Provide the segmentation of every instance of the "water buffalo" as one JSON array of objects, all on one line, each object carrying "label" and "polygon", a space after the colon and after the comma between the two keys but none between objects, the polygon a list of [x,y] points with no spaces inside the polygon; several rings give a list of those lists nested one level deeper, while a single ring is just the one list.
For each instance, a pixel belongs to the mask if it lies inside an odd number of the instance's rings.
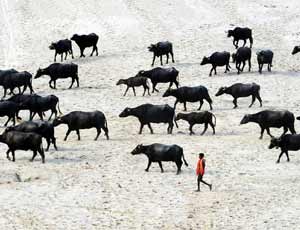
[{"label": "water buffalo", "polygon": [[5,126],[7,125],[10,120],[14,121],[13,122],[13,125],[15,125],[15,116],[16,118],[19,110],[19,105],[11,101],[0,101],[0,117],[8,116],[8,119],[4,125]]},{"label": "water buffalo", "polygon": [[292,55],[294,55],[299,52],[300,52],[300,46],[296,46],[293,48]]},{"label": "water buffalo", "polygon": [[[32,76],[29,72],[25,71],[22,72],[12,73],[6,76],[2,81],[0,79],[0,85],[2,85],[4,89],[4,96],[2,97],[5,97],[7,92],[7,89],[10,89],[10,92],[14,94],[13,91],[16,88],[20,89],[19,90],[19,94],[23,94],[26,90],[28,86],[30,90],[31,95],[34,91],[32,85]],[[23,90],[21,93],[20,87],[23,86],[24,86]]]},{"label": "water buffalo", "polygon": [[216,75],[217,74],[216,69],[217,66],[226,66],[225,73],[227,73],[227,71],[230,71],[230,67],[231,68],[229,64],[230,60],[230,53],[225,51],[223,52],[215,52],[209,57],[204,56],[201,63],[199,64],[202,65],[211,64],[212,66],[211,70],[210,71],[209,76],[213,75],[212,74],[213,69]]},{"label": "water buffalo", "polygon": [[271,72],[272,63],[273,57],[273,52],[270,50],[261,50],[256,53],[257,55],[257,60],[259,68],[259,72],[260,74],[262,73],[262,69],[264,64],[267,64],[268,68],[268,71]]},{"label": "water buffalo", "polygon": [[71,40],[67,39],[63,39],[65,40],[60,40],[56,42],[52,42],[50,46],[49,47],[50,50],[55,50],[54,61],[55,62],[56,62],[56,58],[57,54],[60,54],[61,56],[61,61],[63,61],[63,55],[65,52],[65,61],[67,58],[68,52],[71,56],[72,54],[72,59],[74,58],[73,53],[72,47],[72,43]]},{"label": "water buffalo", "polygon": [[[121,114],[120,113],[119,117],[124,117],[133,116],[137,117],[140,123],[140,127],[139,134],[142,134],[142,132],[144,125],[148,125],[148,126],[150,130],[151,134],[153,134],[153,130],[151,126],[151,123],[168,123],[169,125],[167,129],[168,134],[172,134],[173,127],[174,125],[173,123],[175,115],[175,110],[167,104],[161,105],[143,104],[139,106],[134,108],[125,108]],[[175,120],[176,127],[177,126],[178,128],[178,126]]]},{"label": "water buffalo", "polygon": [[152,52],[153,52],[153,57],[152,66],[154,65],[155,59],[156,57],[160,57],[161,66],[162,64],[163,66],[162,57],[164,55],[168,56],[167,57],[166,65],[167,63],[168,65],[169,55],[170,52],[172,59],[173,64],[174,62],[173,46],[172,43],[168,41],[164,41],[166,42],[159,42],[155,44],[151,44],[148,48],[149,51]]},{"label": "water buffalo", "polygon": [[165,97],[172,96],[176,98],[176,100],[174,104],[174,111],[178,102],[183,103],[184,103],[184,111],[188,110],[187,109],[186,106],[186,102],[196,102],[200,101],[200,105],[198,109],[199,110],[200,110],[204,102],[204,98],[209,104],[211,111],[212,109],[212,101],[208,93],[208,91],[206,87],[202,86],[198,86],[194,87],[181,87],[177,89],[173,89],[169,88],[163,95],[163,97]]},{"label": "water buffalo", "polygon": [[289,149],[291,151],[296,151],[300,149],[300,135],[298,134],[285,134],[278,138],[275,138],[273,137],[270,142],[269,149],[271,149],[275,147],[277,148],[281,148],[281,152],[278,158],[277,163],[281,162],[280,161],[281,156],[285,153],[287,157],[287,161],[290,161],[288,153]]},{"label": "water buffalo", "polygon": [[61,111],[59,105],[59,99],[56,95],[40,96],[35,94],[30,97],[27,98],[23,101],[19,103],[20,109],[23,110],[29,110],[30,114],[30,118],[28,119],[32,120],[37,113],[42,121],[43,119],[43,113],[49,110],[51,110],[51,114],[49,118],[49,120],[51,120],[53,113],[56,119],[58,110],[61,115]]},{"label": "water buffalo", "polygon": [[[79,87],[78,70],[78,65],[77,65],[73,63],[67,64],[53,63],[46,68],[42,69],[39,68],[36,74],[35,79],[38,78],[43,75],[49,75],[50,77],[49,85],[51,89],[56,89],[56,80],[60,78],[69,78],[69,76],[72,80],[72,82],[69,88],[69,89],[72,88],[73,85],[76,80],[77,84],[77,87]],[[54,82],[54,86],[52,86],[52,82]]]},{"label": "water buffalo", "polygon": [[97,130],[97,134],[94,140],[96,141],[101,133],[101,129],[103,129],[105,133],[107,140],[109,139],[107,123],[105,116],[102,112],[98,111],[89,112],[77,111],[73,111],[68,114],[61,117],[56,118],[53,122],[53,126],[57,126],[61,124],[67,124],[68,128],[64,141],[66,141],[68,136],[69,135],[71,131],[76,131],[78,138],[79,141],[80,139],[80,129],[85,129],[96,128]]},{"label": "water buffalo", "polygon": [[274,128],[278,128],[283,127],[284,130],[283,135],[288,131],[288,128],[290,130],[292,134],[295,134],[296,132],[294,128],[294,123],[295,119],[294,114],[286,110],[282,111],[263,110],[263,111],[253,114],[248,114],[244,116],[240,123],[241,124],[245,124],[249,122],[251,122],[258,123],[261,129],[261,134],[260,139],[264,138],[263,137],[264,130],[266,129],[269,136],[273,137],[270,133],[270,129],[268,129],[272,127]]},{"label": "water buffalo", "polygon": [[243,46],[245,46],[247,38],[250,42],[250,48],[252,48],[253,43],[252,30],[248,28],[243,28],[237,27],[232,30],[228,30],[227,35],[227,37],[233,37],[233,46],[234,44],[235,48],[238,48],[238,44],[239,40],[243,40],[244,42]]},{"label": "water buffalo", "polygon": [[[19,110],[30,110],[28,109],[30,108],[25,106],[27,101],[32,99],[31,98],[35,95],[33,94],[16,94],[18,95],[14,95],[6,100],[6,101],[10,101],[16,103],[18,106]],[[21,119],[21,117],[19,117],[19,111],[17,111],[16,115],[18,119]],[[32,116],[29,116],[29,120],[30,118]]]},{"label": "water buffalo", "polygon": [[75,41],[75,43],[79,46],[80,50],[80,57],[85,57],[84,52],[85,48],[89,47],[93,47],[92,53],[89,55],[92,56],[95,50],[96,52],[96,56],[98,56],[98,51],[97,44],[99,37],[98,35],[94,33],[91,33],[87,35],[82,35],[74,34],[71,38],[71,40]]},{"label": "water buffalo", "polygon": [[116,86],[117,85],[125,84],[127,87],[123,96],[126,96],[126,94],[130,87],[131,89],[132,87],[134,94],[134,96],[136,96],[135,87],[142,86],[143,86],[144,90],[143,97],[145,94],[147,89],[148,91],[148,95],[150,96],[149,88],[150,89],[148,82],[149,79],[145,77],[134,76],[136,77],[131,77],[127,79],[121,79],[117,82]]},{"label": "water buffalo", "polygon": [[33,133],[27,133],[15,131],[4,131],[0,136],[0,142],[4,143],[9,146],[7,147],[9,148],[7,152],[6,151],[7,157],[7,159],[10,160],[9,153],[10,151],[12,154],[12,161],[15,161],[15,151],[18,150],[31,150],[33,151],[33,155],[31,161],[33,161],[37,154],[37,152],[39,153],[42,159],[42,163],[45,163],[45,157],[42,142],[42,138],[39,134]]},{"label": "water buffalo", "polygon": [[257,83],[245,84],[241,83],[237,83],[227,87],[221,87],[218,91],[215,96],[219,96],[224,94],[228,94],[232,96],[234,98],[233,102],[234,106],[234,108],[237,108],[237,99],[241,97],[245,97],[252,96],[252,101],[249,107],[251,107],[257,98],[258,99],[260,103],[260,108],[262,105],[262,101],[260,95],[260,85],[256,84]]},{"label": "water buffalo", "polygon": [[[190,135],[191,135],[195,134],[193,130],[192,129],[195,124],[204,124],[204,129],[202,133],[200,134],[202,135],[205,133],[208,127],[208,123],[212,128],[213,130],[213,134],[215,134],[216,119],[215,115],[207,111],[203,111],[205,112],[194,112],[186,114],[182,113],[178,113],[175,119],[176,121],[180,120],[184,120],[188,122],[189,124]],[[213,120],[214,118],[214,122]]]},{"label": "water buffalo", "polygon": [[176,163],[177,167],[177,174],[180,174],[182,163],[183,165],[182,158],[186,166],[188,166],[188,164],[185,159],[184,156],[182,147],[181,147],[177,145],[167,145],[155,143],[156,144],[147,145],[143,145],[141,144],[136,146],[136,148],[130,153],[134,155],[135,155],[143,153],[144,154],[148,157],[148,165],[146,169],[144,170],[148,172],[152,162],[158,162],[159,165],[162,173],[164,172],[162,165],[162,161],[171,161]]},{"label": "water buffalo", "polygon": [[[237,52],[232,54],[233,63],[236,63],[236,67],[238,71],[238,74],[240,74],[240,72],[243,72],[245,65],[246,61],[248,61],[249,69],[249,73],[251,70],[251,53],[252,53],[250,48],[246,47],[242,47],[238,48]],[[241,69],[241,63],[243,63],[243,67]]]},{"label": "water buffalo", "polygon": [[135,76],[140,76],[149,78],[151,80],[152,86],[152,93],[154,93],[154,91],[159,92],[156,88],[156,85],[159,83],[170,83],[168,88],[172,87],[173,83],[175,84],[178,89],[179,83],[177,78],[178,78],[179,71],[173,67],[169,68],[164,68],[156,67],[151,70],[145,71],[143,70],[139,71],[137,75]]},{"label": "water buffalo", "polygon": [[45,138],[47,142],[47,146],[46,151],[48,151],[50,146],[51,141],[52,142],[54,146],[54,147],[57,151],[56,140],[56,139],[54,135],[54,128],[53,124],[45,121],[26,121],[16,126],[13,126],[6,128],[6,131],[12,131],[27,132],[31,132],[36,133],[40,135],[44,138]]}]

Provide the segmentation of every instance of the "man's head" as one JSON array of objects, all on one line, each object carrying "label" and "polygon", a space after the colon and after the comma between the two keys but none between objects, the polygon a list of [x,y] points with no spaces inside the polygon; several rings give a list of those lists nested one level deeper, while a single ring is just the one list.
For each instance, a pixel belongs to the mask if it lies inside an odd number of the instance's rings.
[{"label": "man's head", "polygon": [[204,153],[200,153],[199,155],[199,159],[203,159],[204,157]]}]

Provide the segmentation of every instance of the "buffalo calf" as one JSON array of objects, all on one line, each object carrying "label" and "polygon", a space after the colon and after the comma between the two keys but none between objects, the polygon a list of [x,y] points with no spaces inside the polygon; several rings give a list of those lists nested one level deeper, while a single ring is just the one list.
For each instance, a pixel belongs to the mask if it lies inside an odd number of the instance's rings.
[{"label": "buffalo calf", "polygon": [[152,52],[153,52],[153,57],[152,66],[154,65],[155,59],[156,57],[160,57],[161,66],[162,64],[163,66],[162,57],[164,55],[168,56],[167,57],[166,65],[167,63],[168,65],[169,55],[170,53],[171,55],[173,64],[174,62],[173,46],[172,43],[168,41],[164,41],[166,42],[159,42],[155,44],[151,44],[148,48],[149,51]]}]

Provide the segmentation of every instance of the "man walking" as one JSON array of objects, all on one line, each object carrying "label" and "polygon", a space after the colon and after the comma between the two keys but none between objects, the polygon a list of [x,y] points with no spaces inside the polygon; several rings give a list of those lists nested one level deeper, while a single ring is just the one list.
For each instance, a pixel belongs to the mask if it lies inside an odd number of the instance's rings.
[{"label": "man walking", "polygon": [[212,184],[210,184],[204,181],[203,178],[205,171],[205,164],[204,153],[200,153],[199,155],[199,159],[197,164],[196,173],[198,177],[197,176],[197,181],[198,189],[195,191],[200,192],[200,182],[201,182],[207,185],[207,187],[208,185],[211,191],[212,189]]}]

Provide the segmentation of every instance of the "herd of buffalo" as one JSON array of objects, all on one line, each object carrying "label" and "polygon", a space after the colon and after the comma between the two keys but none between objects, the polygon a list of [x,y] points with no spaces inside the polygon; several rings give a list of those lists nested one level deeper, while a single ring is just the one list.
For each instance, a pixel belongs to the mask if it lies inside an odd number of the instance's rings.
[{"label": "herd of buffalo", "polygon": [[[68,135],[75,130],[80,141],[80,130],[94,128],[98,131],[94,140],[97,140],[102,129],[109,140],[109,132],[106,117],[101,111],[88,112],[84,111],[74,111],[62,116],[57,116],[61,112],[59,106],[59,98],[54,95],[42,96],[35,94],[32,85],[32,74],[26,71],[20,72],[14,69],[8,69],[0,71],[0,84],[4,90],[4,95],[0,103],[0,117],[8,116],[5,126],[11,121],[13,126],[7,127],[0,137],[0,141],[8,145],[7,157],[10,161],[10,151],[15,162],[15,150],[33,150],[32,162],[38,152],[44,164],[45,158],[42,142],[43,137],[47,142],[46,152],[51,143],[57,151],[55,132],[55,127],[61,124],[65,124],[69,127],[64,138],[66,142]],[[191,87],[183,86],[179,87],[178,75],[179,71],[173,67],[166,68],[158,67],[149,70],[141,70],[137,72],[136,76],[119,80],[116,85],[126,84],[125,96],[131,87],[136,97],[135,88],[142,86],[144,90],[143,95],[152,93],[158,92],[157,83],[167,83],[168,87],[162,97],[174,97],[174,107],[166,104],[157,105],[149,104],[143,104],[133,108],[125,108],[118,117],[124,118],[130,116],[136,117],[140,122],[139,134],[142,134],[145,124],[149,129],[153,134],[151,123],[168,123],[167,133],[172,134],[174,123],[178,128],[177,121],[184,120],[188,122],[190,135],[194,135],[193,126],[197,124],[204,124],[204,129],[201,135],[205,133],[209,124],[215,135],[216,117],[213,113],[207,111],[186,113],[176,113],[176,105],[181,102],[185,111],[187,111],[187,103],[199,103],[199,111],[205,100],[209,105],[211,111],[213,102],[206,87],[201,85]],[[271,137],[271,142],[269,148],[281,148],[281,152],[277,161],[278,163],[283,153],[285,153],[289,162],[288,150],[300,150],[300,135],[296,134],[294,127],[295,118],[292,112],[286,111],[278,111],[264,110],[254,114],[248,114],[243,117],[240,124],[251,122],[257,123],[261,129],[261,139],[265,130]],[[210,64],[212,67],[208,75],[217,74],[216,67],[225,66],[225,73],[231,69],[230,60],[236,64],[237,74],[243,73],[246,63],[250,72],[253,40],[251,29],[237,27],[228,31],[228,37],[233,37],[233,44],[237,51],[231,55],[228,51],[220,52],[215,52],[208,57],[203,57],[200,65]],[[188,165],[184,158],[183,149],[177,145],[152,144],[147,146],[140,144],[133,150],[132,154],[144,153],[148,158],[147,172],[152,162],[157,162],[163,173],[162,161],[172,161],[176,163],[179,174],[183,162]],[[80,57],[85,57],[84,52],[85,48],[92,47],[91,57],[95,51],[98,57],[98,49],[97,45],[99,38],[95,33],[85,35],[75,34],[70,38],[51,43],[48,49],[55,50],[54,61],[56,63],[56,56],[61,54],[61,61],[69,55],[73,58],[72,40],[76,43],[80,50]],[[67,64],[54,63],[45,68],[36,71],[35,79],[45,75],[50,76],[49,87],[56,90],[56,80],[63,78],[71,78],[71,89],[74,83],[79,87],[78,65],[71,63]],[[221,86],[215,96],[226,94],[233,96],[233,108],[238,108],[237,99],[243,97],[252,97],[250,108],[257,98],[262,108],[262,100],[260,96],[260,86],[255,83],[247,84],[237,83],[230,86]],[[153,54],[152,67],[156,57],[160,58],[161,65],[163,65],[162,57],[166,56],[166,63],[168,63],[170,54],[174,64],[173,44],[167,41],[151,44],[148,48]],[[265,63],[269,72],[271,70],[274,53],[270,50],[261,50],[256,53],[259,73],[261,73]],[[30,119],[16,126],[16,120],[25,120],[18,115],[20,110],[28,110]],[[270,132],[270,128],[282,128],[285,132],[278,138],[273,137]],[[51,114],[48,121],[44,121],[45,112],[50,110]],[[300,46],[296,46],[291,54],[300,53]],[[243,47],[238,47],[239,39],[244,41]],[[32,121],[36,114],[41,119]],[[244,47],[249,38],[250,47]],[[28,87],[30,91],[29,94],[24,94]],[[11,94],[10,98],[5,99],[7,94]],[[54,120],[50,120],[54,114]],[[292,134],[286,134],[289,130]],[[18,93],[14,94],[17,89]]]}]

